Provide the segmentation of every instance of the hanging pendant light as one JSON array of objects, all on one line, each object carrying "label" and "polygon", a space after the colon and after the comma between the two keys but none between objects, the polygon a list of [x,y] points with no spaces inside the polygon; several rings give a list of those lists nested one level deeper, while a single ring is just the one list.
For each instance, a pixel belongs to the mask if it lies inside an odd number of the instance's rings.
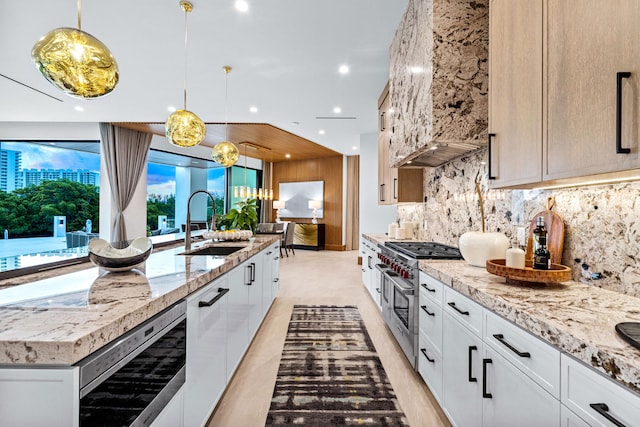
[{"label": "hanging pendant light", "polygon": [[215,145],[212,151],[211,157],[216,162],[225,167],[230,167],[237,163],[239,156],[239,150],[233,143],[228,140],[227,104],[228,102],[228,76],[232,69],[230,66],[224,66],[223,70],[225,73],[225,140]]},{"label": "hanging pendant light", "polygon": [[40,38],[32,48],[31,57],[41,74],[51,83],[70,96],[81,98],[96,98],[107,94],[113,91],[119,80],[118,66],[115,59],[108,48],[99,40],[90,34],[81,30],[81,0],[77,1],[78,20],[78,28],[58,28],[51,31]]},{"label": "hanging pendant light", "polygon": [[193,10],[193,5],[185,0],[179,2],[180,6],[185,13],[185,31],[184,42],[185,46],[184,71],[184,109],[176,111],[170,115],[165,124],[165,134],[170,143],[180,147],[191,147],[199,144],[204,140],[206,133],[206,127],[203,121],[195,114],[187,110],[187,43],[188,39],[187,26],[187,15]]},{"label": "hanging pendant light", "polygon": [[240,144],[244,145],[244,184],[241,186],[234,186],[234,197],[242,199],[251,198],[262,200],[273,200],[273,191],[272,189],[249,187],[247,184],[247,147],[254,145],[247,142],[241,142]]}]

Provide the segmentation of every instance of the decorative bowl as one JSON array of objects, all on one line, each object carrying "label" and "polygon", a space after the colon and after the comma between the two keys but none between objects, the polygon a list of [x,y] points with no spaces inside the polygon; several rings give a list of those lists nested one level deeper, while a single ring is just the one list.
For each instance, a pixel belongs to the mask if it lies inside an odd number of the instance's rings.
[{"label": "decorative bowl", "polygon": [[487,260],[500,258],[504,258],[507,250],[510,245],[509,240],[503,233],[493,232],[470,231],[461,235],[459,239],[459,249],[464,260],[471,265],[478,267],[485,267]]},{"label": "decorative bowl", "polygon": [[235,241],[248,240],[253,234],[251,230],[239,230],[235,229],[233,230],[211,231],[207,231],[202,235],[206,239],[211,239],[215,241]]},{"label": "decorative bowl", "polygon": [[89,252],[89,259],[97,266],[105,270],[115,272],[128,271],[141,264],[148,258],[152,251],[153,246],[151,240],[146,237],[141,237],[132,241],[130,245],[123,248],[117,248],[105,240],[99,238],[93,239],[89,242],[88,248]]}]

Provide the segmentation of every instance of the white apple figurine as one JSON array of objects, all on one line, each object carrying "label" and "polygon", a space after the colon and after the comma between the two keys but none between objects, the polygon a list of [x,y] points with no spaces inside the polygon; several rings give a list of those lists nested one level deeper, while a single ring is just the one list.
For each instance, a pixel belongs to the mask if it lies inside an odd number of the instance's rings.
[{"label": "white apple figurine", "polygon": [[471,231],[461,235],[459,239],[459,249],[465,261],[474,266],[486,268],[486,261],[490,259],[505,259],[506,252],[510,245],[509,239],[503,233],[493,232]]}]

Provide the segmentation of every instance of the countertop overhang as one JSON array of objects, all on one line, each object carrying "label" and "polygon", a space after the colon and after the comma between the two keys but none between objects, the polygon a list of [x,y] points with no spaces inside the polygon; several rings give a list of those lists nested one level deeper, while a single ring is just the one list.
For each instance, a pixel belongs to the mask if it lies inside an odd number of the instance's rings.
[{"label": "countertop overhang", "polygon": [[[280,236],[262,235],[256,237],[255,242],[222,242],[214,245],[244,246],[243,249],[225,257],[180,255],[185,251],[183,245],[153,252],[141,269],[120,273],[105,272],[94,266],[63,274],[54,270],[33,275],[28,282],[0,289],[0,364],[16,367],[20,365],[72,365],[139,324],[214,280],[279,240]],[[212,243],[201,242],[193,245],[193,249]]]},{"label": "countertop overhang", "polygon": [[[445,284],[538,337],[634,391],[640,394],[640,351],[622,339],[615,330],[615,324],[622,322],[640,322],[640,299],[594,286],[572,281],[545,285],[507,285],[505,278],[488,273],[486,269],[472,266],[464,261],[450,261],[420,260],[419,265],[421,270],[441,281]],[[382,244],[389,239],[384,234],[364,234],[366,239],[376,244]]]}]

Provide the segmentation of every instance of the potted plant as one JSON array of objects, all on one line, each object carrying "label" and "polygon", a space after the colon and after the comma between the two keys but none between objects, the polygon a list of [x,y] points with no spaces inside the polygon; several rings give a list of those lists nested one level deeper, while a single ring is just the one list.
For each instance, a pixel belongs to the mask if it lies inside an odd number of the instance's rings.
[{"label": "potted plant", "polygon": [[232,229],[251,230],[253,235],[255,234],[258,222],[257,205],[257,200],[254,198],[250,198],[243,201],[236,202],[235,204],[237,207],[230,210],[223,218],[221,222],[225,227],[225,229]]}]

